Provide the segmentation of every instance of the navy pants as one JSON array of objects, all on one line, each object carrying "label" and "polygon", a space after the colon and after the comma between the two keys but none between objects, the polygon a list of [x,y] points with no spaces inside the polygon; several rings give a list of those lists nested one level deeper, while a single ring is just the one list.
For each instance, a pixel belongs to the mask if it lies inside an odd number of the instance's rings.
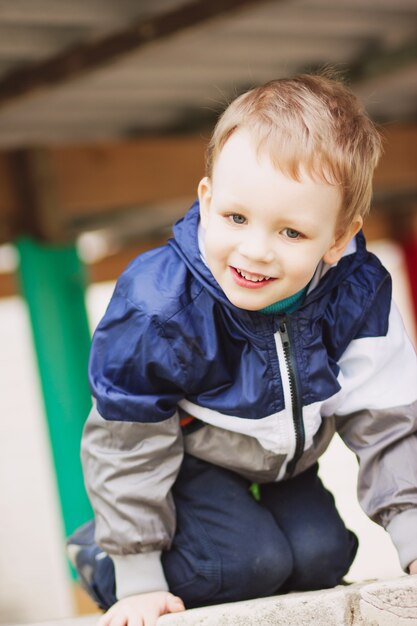
[{"label": "navy pants", "polygon": [[187,608],[266,596],[289,591],[329,588],[338,584],[348,570],[356,554],[358,543],[355,535],[345,527],[335,507],[333,496],[325,489],[317,475],[317,465],[289,480],[260,486],[260,501],[255,500],[249,489],[250,482],[232,472],[186,455],[173,490],[177,516],[177,528],[171,549],[163,553],[162,562],[170,590],[182,598]]}]

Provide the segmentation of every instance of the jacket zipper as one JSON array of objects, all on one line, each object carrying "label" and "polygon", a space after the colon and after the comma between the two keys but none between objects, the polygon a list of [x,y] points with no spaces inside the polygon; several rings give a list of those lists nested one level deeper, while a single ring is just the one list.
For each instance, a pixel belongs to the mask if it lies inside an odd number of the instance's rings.
[{"label": "jacket zipper", "polygon": [[279,331],[282,343],[289,384],[292,409],[292,414],[295,436],[295,449],[293,457],[286,468],[290,476],[293,474],[296,464],[302,455],[305,443],[305,433],[302,412],[302,405],[301,396],[296,373],[296,364],[286,321],[282,321],[279,327]]}]

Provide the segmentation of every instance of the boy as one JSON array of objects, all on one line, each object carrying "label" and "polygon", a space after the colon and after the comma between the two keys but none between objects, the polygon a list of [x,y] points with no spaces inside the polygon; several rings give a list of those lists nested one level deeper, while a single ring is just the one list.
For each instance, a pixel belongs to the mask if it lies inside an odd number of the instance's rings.
[{"label": "boy", "polygon": [[[136,258],[120,278],[108,309],[94,336],[90,362],[90,381],[95,402],[84,431],[82,453],[86,483],[95,512],[97,548],[92,523],[85,526],[69,541],[73,559],[87,588],[103,608],[111,607],[101,619],[101,626],[133,624],[154,625],[159,615],[201,605],[240,600],[290,591],[332,587],[340,582],[354,559],[358,542],[339,517],[332,498],[317,476],[317,462],[336,430],[360,459],[359,496],[366,513],[389,530],[405,570],[417,574],[417,361],[392,300],[389,274],[367,250],[360,230],[371,199],[371,179],[380,154],[380,137],[354,96],[341,84],[323,76],[302,75],[293,79],[274,81],[240,96],[226,110],[217,125],[209,147],[207,175],[198,186],[198,201],[174,228],[174,238],[167,245]],[[259,485],[257,495],[250,490],[253,481]]]}]

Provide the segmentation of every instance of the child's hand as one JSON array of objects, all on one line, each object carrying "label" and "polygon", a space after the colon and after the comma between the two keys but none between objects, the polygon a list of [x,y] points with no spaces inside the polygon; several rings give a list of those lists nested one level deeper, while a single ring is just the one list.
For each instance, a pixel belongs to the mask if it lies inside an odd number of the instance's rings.
[{"label": "child's hand", "polygon": [[412,575],[416,575],[417,573],[417,560],[416,558],[409,566],[409,573]]},{"label": "child's hand", "polygon": [[166,591],[146,593],[125,598],[119,601],[110,608],[100,619],[97,626],[155,626],[159,616],[169,613],[179,612],[185,610],[184,604],[180,598]]}]

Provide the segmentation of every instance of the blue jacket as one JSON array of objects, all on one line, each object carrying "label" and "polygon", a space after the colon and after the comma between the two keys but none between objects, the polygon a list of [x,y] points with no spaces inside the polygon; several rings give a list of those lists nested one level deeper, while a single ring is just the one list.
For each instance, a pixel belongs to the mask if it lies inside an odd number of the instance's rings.
[{"label": "blue jacket", "polygon": [[[125,555],[136,555],[137,564],[169,546],[175,529],[175,513],[170,493],[184,450],[200,458],[229,468],[256,482],[276,481],[301,472],[317,461],[337,429],[360,460],[359,497],[367,513],[390,531],[404,567],[417,557],[417,372],[416,357],[391,298],[391,278],[377,258],[367,251],[363,235],[359,234],[336,266],[319,265],[303,305],[291,315],[271,315],[239,309],[227,300],[205,263],[199,245],[199,208],[197,202],[174,228],[174,237],[166,245],[137,257],[120,277],[106,313],[95,333],[90,360],[90,382],[95,402],[84,432],[82,451],[87,488],[96,514],[97,537],[103,548],[113,556],[120,581],[129,578]],[[137,579],[133,592],[145,591]],[[181,432],[180,420],[188,424]]]}]

